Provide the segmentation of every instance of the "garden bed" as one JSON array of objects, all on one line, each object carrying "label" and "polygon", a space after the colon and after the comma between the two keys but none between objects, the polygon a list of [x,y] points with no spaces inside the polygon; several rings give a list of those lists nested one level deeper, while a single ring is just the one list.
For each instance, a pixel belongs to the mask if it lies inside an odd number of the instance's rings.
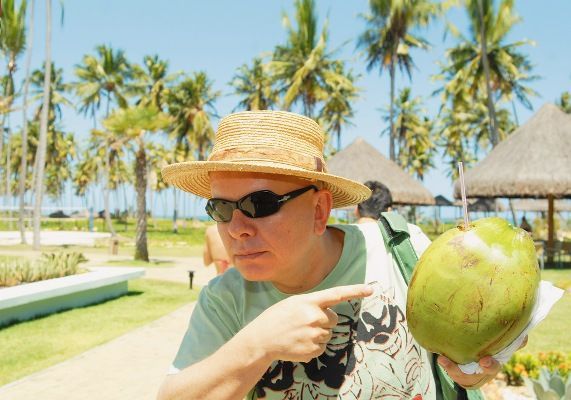
[{"label": "garden bed", "polygon": [[128,291],[128,280],[144,276],[144,268],[118,268],[106,267],[104,268],[91,268],[90,272],[37,282],[29,283],[7,288],[0,289],[0,327],[17,321],[21,321],[63,310],[74,308],[96,303],[123,295]]}]

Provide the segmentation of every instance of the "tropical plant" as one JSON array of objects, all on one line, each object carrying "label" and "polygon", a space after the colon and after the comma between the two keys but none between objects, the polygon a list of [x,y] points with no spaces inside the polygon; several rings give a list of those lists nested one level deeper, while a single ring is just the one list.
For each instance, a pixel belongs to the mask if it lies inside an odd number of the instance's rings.
[{"label": "tropical plant", "polygon": [[[447,175],[455,181],[458,177],[457,162],[463,161],[465,168],[477,161],[479,150],[488,150],[492,146],[491,139],[491,126],[489,121],[490,115],[485,99],[485,95],[482,91],[477,98],[471,98],[465,91],[456,96],[454,100],[444,104],[439,113],[436,130],[436,141],[442,152],[447,165]],[[497,114],[499,138],[502,140],[516,128],[511,119],[511,115],[507,109],[499,108]]]},{"label": "tropical plant", "polygon": [[[127,97],[130,91],[130,84],[134,75],[133,69],[122,50],[115,50],[109,46],[101,45],[96,48],[96,55],[85,55],[80,65],[76,66],[75,73],[78,80],[72,84],[80,101],[79,111],[92,117],[96,126],[97,113],[101,106],[102,100],[106,99],[106,107],[105,118],[109,117],[110,110],[113,103],[122,108],[128,107]],[[104,204],[106,225],[113,237],[116,236],[111,220],[109,210],[109,179],[106,175],[106,182],[104,186]],[[105,172],[110,170],[109,153],[104,158]],[[109,149],[108,145],[103,149]]]},{"label": "tropical plant", "polygon": [[440,15],[444,9],[444,5],[427,0],[408,0],[404,1],[388,0],[369,0],[369,14],[363,15],[367,28],[358,38],[357,47],[364,50],[368,71],[378,67],[381,74],[387,68],[390,76],[390,137],[389,146],[390,159],[395,161],[397,157],[396,148],[397,135],[394,125],[394,109],[396,70],[397,66],[410,77],[413,65],[413,61],[410,52],[411,48],[428,49],[428,43],[425,39],[412,33],[418,27],[426,27],[432,19]]},{"label": "tropical plant", "polygon": [[[56,200],[62,196],[64,192],[65,183],[72,178],[72,164],[76,156],[76,145],[73,134],[67,133],[56,127],[49,131],[46,155],[46,164],[44,178],[44,192],[54,200]],[[12,185],[11,190],[14,191],[21,180],[26,180],[26,189],[31,189],[32,183],[37,178],[29,169],[24,177],[21,172],[17,167],[21,162],[23,154],[22,134],[17,134],[12,137],[10,142],[11,154]],[[34,165],[38,145],[39,125],[37,121],[29,123],[28,132],[29,133],[27,146],[29,150],[26,154],[27,160],[27,164]]]},{"label": "tropical plant", "polygon": [[251,110],[264,110],[271,109],[278,101],[278,94],[273,85],[272,77],[269,71],[269,64],[264,64],[261,58],[255,57],[250,68],[246,63],[240,67],[230,84],[234,89],[234,94],[240,97],[241,99],[236,109]]},{"label": "tropical plant", "polygon": [[137,216],[135,260],[149,261],[147,242],[147,214],[146,210],[147,170],[146,135],[166,129],[170,123],[170,119],[166,114],[162,113],[154,106],[145,106],[141,105],[118,110],[104,120],[104,125],[112,134],[113,141],[111,143],[111,147],[120,148],[132,143],[135,154],[135,186],[137,201]]},{"label": "tropical plant", "polygon": [[133,81],[130,85],[130,90],[132,90],[134,95],[140,96],[137,104],[146,105],[153,105],[162,111],[166,104],[166,101],[170,86],[182,73],[168,74],[168,62],[160,59],[158,55],[152,56],[148,55],[143,57],[143,65],[142,67],[137,64],[133,65]]},{"label": "tropical plant", "polygon": [[[62,106],[73,107],[73,102],[66,97],[68,86],[63,81],[63,69],[55,67],[54,63],[51,63],[51,76],[49,90],[50,90],[48,106],[48,130],[53,130],[57,121],[62,119]],[[37,101],[43,99],[43,84],[45,77],[46,71],[44,63],[41,69],[33,71],[31,75],[30,82],[32,89],[32,101]],[[39,120],[43,105],[44,104],[40,103],[34,115],[34,119]]]},{"label": "tropical plant", "polygon": [[[407,87],[400,92],[395,105],[395,111],[393,115],[395,121],[391,124],[394,128],[396,133],[397,163],[407,171],[422,181],[427,171],[434,166],[433,157],[436,151],[436,146],[433,137],[433,123],[428,117],[421,114],[427,114],[422,108],[422,99],[418,97],[411,98],[411,89]],[[391,116],[390,109],[385,111],[385,116],[384,118],[387,122]],[[390,128],[385,131],[390,134]]]},{"label": "tropical plant", "polygon": [[567,91],[562,93],[560,98],[558,102],[556,104],[565,112],[569,114],[571,114],[571,93]]},{"label": "tropical plant", "polygon": [[173,117],[171,126],[169,130],[175,138],[177,147],[182,147],[187,156],[193,152],[196,159],[203,160],[214,136],[214,132],[211,122],[211,118],[216,115],[214,104],[221,92],[213,90],[213,83],[204,72],[196,72],[190,77],[185,78],[170,91],[167,102],[169,114]]},{"label": "tropical plant", "polygon": [[12,257],[6,257],[0,258],[0,287],[7,287],[27,283],[68,276],[84,272],[79,266],[79,264],[88,261],[81,253],[73,252],[71,253],[63,252],[57,253],[42,253],[41,258],[35,261],[30,261],[25,259]]},{"label": "tropical plant", "polygon": [[529,390],[535,394],[535,398],[539,400],[567,400],[571,399],[571,375],[565,380],[560,376],[558,372],[551,372],[546,368],[541,368],[538,379],[523,378],[524,379]]},{"label": "tropical plant", "polygon": [[2,154],[2,148],[4,140],[4,128],[6,119],[12,108],[16,92],[14,82],[14,75],[17,69],[17,61],[19,57],[25,49],[26,43],[26,30],[25,19],[27,4],[27,0],[21,0],[18,8],[15,0],[1,0],[0,24],[2,28],[0,39],[0,51],[4,56],[7,61],[7,73],[2,79],[2,99],[0,109],[2,116],[0,120],[0,154]]},{"label": "tropical plant", "polygon": [[314,0],[295,0],[295,14],[296,28],[286,15],[283,20],[287,31],[287,44],[277,46],[274,51],[270,67],[279,92],[283,94],[283,104],[285,109],[290,109],[293,104],[301,102],[304,115],[314,119],[317,103],[327,100],[329,93],[328,88],[339,83],[350,87],[353,83],[335,71],[336,62],[333,58],[333,53],[327,51],[328,31],[328,22],[326,21],[320,34],[318,36],[317,23],[317,17]]},{"label": "tropical plant", "polygon": [[460,43],[447,51],[448,64],[442,68],[442,74],[436,77],[445,81],[443,93],[443,102],[466,94],[471,97],[485,98],[489,114],[489,139],[493,147],[501,141],[498,118],[496,114],[496,103],[501,100],[512,101],[515,97],[527,108],[531,109],[530,97],[538,94],[525,84],[538,78],[531,74],[532,66],[527,56],[519,50],[522,46],[533,44],[528,39],[506,44],[510,31],[522,19],[515,14],[513,0],[502,0],[496,13],[494,0],[466,0],[466,8],[469,19],[469,36],[462,35],[458,29],[451,24],[449,26],[451,32]]},{"label": "tropical plant", "polygon": [[346,78],[342,80],[333,80],[327,81],[327,90],[329,94],[320,112],[318,119],[325,130],[329,134],[335,134],[337,141],[337,151],[341,150],[341,133],[344,126],[353,124],[350,122],[354,115],[352,104],[358,97],[358,90],[354,85],[355,77],[351,71],[345,72],[345,68],[343,63],[339,61],[333,64],[333,68],[335,73]]}]

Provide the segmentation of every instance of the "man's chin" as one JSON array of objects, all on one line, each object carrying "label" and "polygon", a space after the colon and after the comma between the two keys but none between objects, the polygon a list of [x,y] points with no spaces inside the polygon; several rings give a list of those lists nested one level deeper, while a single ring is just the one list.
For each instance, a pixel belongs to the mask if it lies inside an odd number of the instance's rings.
[{"label": "man's chin", "polygon": [[245,280],[252,281],[267,281],[271,280],[271,269],[266,266],[268,265],[262,265],[255,263],[241,262],[235,263],[235,267],[240,273]]}]

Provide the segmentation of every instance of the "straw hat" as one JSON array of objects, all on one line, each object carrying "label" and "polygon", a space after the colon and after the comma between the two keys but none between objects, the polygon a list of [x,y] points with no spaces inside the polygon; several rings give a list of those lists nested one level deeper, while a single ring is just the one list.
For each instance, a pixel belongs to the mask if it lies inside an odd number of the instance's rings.
[{"label": "straw hat", "polygon": [[216,134],[214,147],[207,161],[194,161],[171,164],[161,170],[164,181],[178,188],[205,198],[211,198],[209,172],[218,171],[233,171],[265,173],[292,176],[310,180],[316,180],[324,183],[324,187],[332,193],[334,208],[357,204],[370,197],[370,191],[366,186],[354,181],[327,173],[326,165],[323,156],[324,137],[320,126],[311,119],[294,113],[279,111],[264,111],[248,111],[231,114],[221,120]]}]

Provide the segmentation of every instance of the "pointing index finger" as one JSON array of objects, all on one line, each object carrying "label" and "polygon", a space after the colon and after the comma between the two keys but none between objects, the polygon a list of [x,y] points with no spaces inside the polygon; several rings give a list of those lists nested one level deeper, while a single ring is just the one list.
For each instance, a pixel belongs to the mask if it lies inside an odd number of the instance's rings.
[{"label": "pointing index finger", "polygon": [[317,305],[322,308],[327,308],[348,300],[366,297],[371,295],[373,293],[373,289],[370,285],[362,284],[357,284],[355,285],[339,286],[312,293],[312,298]]}]

